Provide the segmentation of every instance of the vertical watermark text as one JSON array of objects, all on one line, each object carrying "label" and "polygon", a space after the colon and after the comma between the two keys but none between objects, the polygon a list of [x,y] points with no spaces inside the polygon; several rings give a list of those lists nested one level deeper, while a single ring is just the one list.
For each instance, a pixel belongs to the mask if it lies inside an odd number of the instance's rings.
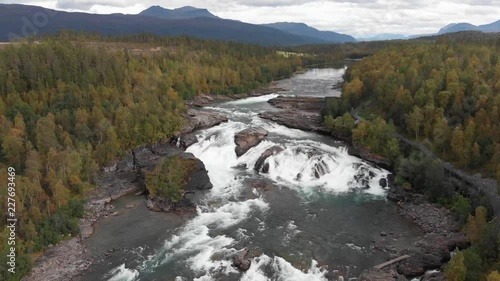
[{"label": "vertical watermark text", "polygon": [[9,247],[7,258],[8,271],[13,274],[15,274],[16,266],[16,227],[17,223],[16,212],[16,202],[15,198],[16,194],[16,185],[15,181],[16,175],[15,169],[12,167],[8,167],[7,202],[7,228],[9,229],[8,234],[8,238],[7,244]]}]

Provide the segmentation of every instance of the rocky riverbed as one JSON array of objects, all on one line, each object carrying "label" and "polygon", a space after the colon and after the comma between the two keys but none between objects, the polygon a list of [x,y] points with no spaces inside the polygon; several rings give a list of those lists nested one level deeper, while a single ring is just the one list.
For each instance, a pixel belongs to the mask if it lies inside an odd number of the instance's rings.
[{"label": "rocky riverbed", "polygon": [[[402,250],[401,255],[407,254],[411,257],[396,265],[397,272],[408,277],[413,277],[425,275],[428,270],[440,269],[442,271],[442,267],[450,258],[450,252],[456,249],[463,249],[468,247],[468,241],[464,234],[460,232],[458,223],[449,210],[437,205],[427,202],[423,196],[406,190],[399,186],[393,186],[388,196],[390,200],[396,202],[399,208],[399,213],[403,216],[411,220],[422,229],[425,235],[418,240],[415,245],[416,249],[403,251]],[[433,280],[445,280],[443,275],[433,276]]]},{"label": "rocky riverbed", "polygon": [[[450,259],[450,252],[457,248],[462,249],[468,246],[467,238],[460,230],[456,221],[450,211],[442,207],[428,203],[422,196],[404,190],[390,182],[392,188],[388,196],[389,199],[397,203],[401,215],[411,220],[421,228],[424,234],[414,245],[409,245],[408,249],[393,252],[392,257],[408,255],[411,257],[384,269],[372,269],[365,272],[360,276],[360,280],[406,280],[413,277],[424,276],[428,270],[439,269]],[[260,117],[273,121],[291,128],[316,132],[322,134],[331,134],[324,124],[321,113],[326,103],[325,98],[296,97],[282,96],[268,102],[283,111],[261,113]],[[360,147],[349,145],[348,150],[350,154],[361,158],[387,169],[393,168],[391,162]],[[445,280],[443,274],[435,273],[427,280]],[[384,245],[379,245],[380,249],[384,249]],[[383,236],[388,235],[383,232]]]},{"label": "rocky riverbed", "polygon": [[264,112],[258,115],[262,118],[273,121],[290,128],[315,132],[319,134],[331,136],[336,139],[343,142],[347,146],[349,154],[358,157],[385,169],[391,170],[393,163],[387,159],[371,152],[361,147],[352,144],[352,140],[339,135],[334,134],[325,126],[322,113],[327,103],[327,98],[315,97],[305,97],[281,96],[277,98],[269,100],[269,104],[281,109],[281,111]]}]

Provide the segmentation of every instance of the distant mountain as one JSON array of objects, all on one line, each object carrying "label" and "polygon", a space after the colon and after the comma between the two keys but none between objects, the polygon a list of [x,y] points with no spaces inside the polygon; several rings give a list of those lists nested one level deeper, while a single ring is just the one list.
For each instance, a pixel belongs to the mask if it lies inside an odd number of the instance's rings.
[{"label": "distant mountain", "polygon": [[491,33],[496,32],[500,32],[500,20],[497,21],[490,24],[487,24],[479,26],[480,30],[484,32],[489,32]]},{"label": "distant mountain", "polygon": [[355,38],[349,35],[337,33],[332,31],[320,31],[303,23],[285,22],[277,22],[279,23],[264,24],[263,26],[271,27],[288,33],[297,35],[310,37],[314,38],[330,43],[356,42]]},{"label": "distant mountain", "polygon": [[500,32],[493,33],[493,32],[489,33],[478,31],[461,31],[459,32],[447,33],[439,35],[433,34],[435,35],[425,35],[418,37],[410,39],[410,40],[424,42],[435,42],[440,39],[445,39],[451,42],[483,42],[487,40],[494,41],[500,39]]},{"label": "distant mountain", "polygon": [[500,32],[500,20],[490,24],[481,25],[477,26],[469,23],[453,23],[441,28],[437,34],[441,34],[457,32],[466,31],[479,31],[491,33]]},{"label": "distant mountain", "polygon": [[380,34],[375,36],[366,38],[357,38],[358,41],[378,41],[397,40],[404,40],[409,38],[404,35],[398,34]]},{"label": "distant mountain", "polygon": [[189,19],[201,17],[214,18],[218,18],[218,17],[209,12],[207,9],[199,9],[194,7],[188,6],[171,10],[172,9],[168,9],[158,6],[151,6],[151,7],[141,12],[140,15],[151,16],[166,19]]},{"label": "distant mountain", "polygon": [[[125,35],[139,33],[151,33],[159,35],[186,35],[199,38],[250,43],[264,45],[296,45],[325,43],[325,41],[316,38],[291,34],[269,27],[244,23],[239,21],[227,20],[211,17],[201,17],[182,19],[166,19],[142,15],[129,15],[117,14],[105,15],[82,13],[74,13],[51,10],[35,6],[11,4],[0,4],[0,41],[7,41],[19,36],[25,37],[34,33],[53,33],[65,29],[80,31],[97,32],[104,35]],[[41,17],[47,18],[46,22],[40,22]],[[33,15],[37,15],[37,19],[33,20]]]},{"label": "distant mountain", "polygon": [[452,23],[440,29],[437,34],[441,34],[457,32],[466,31],[478,31],[479,29],[478,27],[469,23]]}]

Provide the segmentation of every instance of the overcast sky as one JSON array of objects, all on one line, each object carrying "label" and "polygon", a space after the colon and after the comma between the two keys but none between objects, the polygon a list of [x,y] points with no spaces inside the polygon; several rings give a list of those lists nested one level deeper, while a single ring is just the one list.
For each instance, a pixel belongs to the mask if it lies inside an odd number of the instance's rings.
[{"label": "overcast sky", "polygon": [[489,23],[500,20],[500,0],[474,0],[452,1],[418,0],[281,0],[146,0],[139,1],[135,0],[22,0],[15,1],[6,0],[0,0],[0,3],[21,3],[68,11],[82,11],[94,13],[117,13],[136,14],[152,5],[158,5],[168,8],[175,8],[189,5],[200,8],[207,8],[214,14],[222,18],[233,19],[256,24],[285,21],[292,22],[303,22],[321,30],[330,30],[349,34],[359,38],[384,33],[396,33],[405,35],[434,33],[447,24],[457,22],[468,22],[476,25]]}]

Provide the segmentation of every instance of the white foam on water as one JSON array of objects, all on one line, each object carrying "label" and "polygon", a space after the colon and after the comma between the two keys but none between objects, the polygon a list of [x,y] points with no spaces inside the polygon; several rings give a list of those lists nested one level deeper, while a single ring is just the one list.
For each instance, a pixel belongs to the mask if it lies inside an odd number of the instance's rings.
[{"label": "white foam on water", "polygon": [[312,136],[313,133],[303,131],[296,129],[291,129],[285,126],[274,123],[269,123],[263,126],[263,127],[270,132],[273,133],[291,138],[298,138],[296,139],[305,138],[311,136]]},{"label": "white foam on water", "polygon": [[292,220],[293,221],[289,221],[287,227],[288,230],[296,230],[297,228],[297,226],[296,226],[294,221]]},{"label": "white foam on water", "polygon": [[270,95],[265,95],[256,97],[252,97],[238,100],[232,101],[226,103],[224,104],[231,105],[241,105],[259,103],[266,102],[279,96],[279,94],[268,94]]},{"label": "white foam on water", "polygon": [[205,109],[208,109],[220,112],[221,113],[223,113],[231,117],[252,117],[257,115],[259,113],[253,112],[246,112],[236,111],[231,109],[219,107],[205,107]]},{"label": "white foam on water", "polygon": [[[285,150],[272,156],[266,160],[270,167],[267,177],[292,189],[338,193],[361,187],[359,182],[353,179],[357,176],[363,178],[370,172],[374,175],[369,181],[370,188],[366,192],[374,194],[382,194],[386,192],[379,187],[378,180],[387,175],[387,172],[370,166],[359,159],[348,155],[346,149],[334,147],[312,140],[307,140],[309,134],[270,123],[262,122],[252,124],[230,121],[216,127],[201,131],[197,134],[198,142],[186,150],[203,161],[214,188],[203,199],[197,210],[197,216],[189,221],[172,236],[155,255],[150,256],[138,269],[143,272],[153,273],[157,267],[174,262],[188,268],[197,276],[197,280],[215,280],[222,274],[238,273],[231,265],[231,257],[238,251],[233,248],[235,244],[253,233],[243,231],[223,232],[252,217],[257,219],[256,214],[266,215],[269,206],[262,197],[241,201],[239,196],[245,187],[241,169],[246,169],[249,174],[253,173],[254,164],[264,151],[276,145],[281,146]],[[325,279],[326,271],[318,268],[316,262],[312,260],[311,267],[305,272],[294,267],[281,257],[271,257],[264,255],[253,259],[251,268],[242,276],[241,280],[313,281]],[[270,131],[291,138],[280,143],[269,140],[263,141],[240,158],[236,157],[234,138],[235,133],[253,126],[260,124]],[[139,277],[139,271],[127,268],[123,265],[114,269],[110,273],[112,281],[130,281]],[[232,104],[256,103],[266,101],[278,95],[268,95],[232,102]],[[294,221],[289,221],[285,229],[292,234],[298,231]],[[260,220],[258,232],[264,231],[266,227],[264,222]],[[178,276],[176,280],[183,280],[183,276]],[[273,276],[266,276],[270,271]]]},{"label": "white foam on water", "polygon": [[211,231],[216,230],[224,230],[236,225],[246,219],[250,217],[253,211],[266,211],[269,205],[259,198],[240,202],[230,202],[214,210],[207,212],[199,212],[197,217],[188,222],[180,231],[178,235],[174,235],[170,240],[165,242],[162,253],[158,254],[157,257],[162,259],[156,266],[167,263],[173,260],[177,260],[181,259],[185,260],[193,271],[200,273],[213,271],[221,268],[225,261],[212,260],[212,256],[217,255],[224,256],[234,254],[235,250],[229,247],[235,242],[233,238],[224,235],[210,236]]},{"label": "white foam on water", "polygon": [[[199,142],[188,148],[187,151],[192,153],[202,160],[208,169],[211,180],[215,187],[212,193],[221,196],[229,196],[241,191],[231,184],[238,173],[237,167],[243,167],[248,170],[252,170],[256,162],[264,151],[274,146],[281,146],[285,150],[270,157],[266,161],[269,165],[269,172],[266,176],[279,183],[301,191],[312,192],[320,190],[332,193],[339,193],[348,192],[354,189],[367,189],[363,192],[374,195],[381,196],[386,195],[386,190],[380,186],[379,181],[389,175],[387,171],[370,166],[360,159],[350,155],[345,147],[335,147],[316,141],[304,139],[292,139],[284,143],[278,144],[270,140],[265,140],[255,147],[251,148],[246,154],[238,158],[235,153],[234,134],[251,126],[237,122],[229,122],[218,127],[206,130],[198,134]],[[295,130],[283,127],[278,127],[281,135],[296,135]],[[262,123],[265,128],[268,123]]]},{"label": "white foam on water", "polygon": [[342,76],[345,72],[345,68],[343,69],[311,69],[306,72],[305,73],[296,75],[295,79],[320,80],[325,80],[334,81],[336,77],[337,78],[341,78]]},{"label": "white foam on water", "polygon": [[[153,272],[155,268],[170,262],[183,263],[197,275],[199,280],[217,280],[212,276],[221,274],[238,273],[231,265],[230,257],[237,252],[232,246],[243,232],[237,233],[232,237],[219,233],[230,228],[253,216],[254,212],[266,212],[270,206],[261,198],[251,199],[244,201],[237,201],[233,199],[240,194],[244,178],[236,177],[237,173],[235,167],[242,162],[235,155],[234,132],[240,131],[246,128],[246,124],[235,122],[228,122],[218,127],[202,131],[198,136],[199,141],[187,150],[203,161],[207,170],[214,188],[207,194],[204,203],[197,208],[198,215],[188,222],[171,237],[157,254],[142,266],[145,271]],[[251,153],[245,156],[246,161],[257,161]]]},{"label": "white foam on water", "polygon": [[233,185],[236,172],[233,168],[238,165],[238,160],[235,153],[234,132],[241,131],[247,127],[245,124],[231,121],[217,127],[206,130],[197,135],[199,142],[189,147],[186,151],[191,153],[203,161],[208,172],[211,182],[214,187],[211,191],[212,196],[228,196],[233,193],[231,188]]},{"label": "white foam on water", "polygon": [[346,243],[345,245],[349,248],[357,251],[360,252],[363,250],[363,247],[361,247],[351,243]]},{"label": "white foam on water", "polygon": [[137,270],[133,269],[126,268],[126,264],[123,264],[111,270],[108,274],[108,276],[113,276],[107,280],[111,281],[130,281],[135,280],[139,273]]},{"label": "white foam on water", "polygon": [[250,170],[255,166],[255,164],[262,154],[262,153],[271,148],[275,146],[282,146],[270,141],[264,140],[258,145],[252,148],[246,153],[240,157],[237,161],[238,165],[246,165],[246,168]]},{"label": "white foam on water", "polygon": [[[294,221],[289,221],[285,228],[285,234],[283,238],[282,243],[284,246],[288,246],[292,238],[297,234],[301,232],[301,231],[297,229],[297,226],[296,226]],[[282,228],[281,226],[280,228]]]},{"label": "white foam on water", "polygon": [[252,123],[254,126],[258,126],[263,128],[269,132],[272,133],[284,136],[288,138],[295,139],[301,139],[315,136],[315,134],[311,132],[306,132],[301,130],[289,128],[285,126],[272,122],[268,122],[255,115],[252,119]]},{"label": "white foam on water", "polygon": [[325,276],[328,272],[319,268],[316,261],[312,260],[311,265],[308,271],[304,272],[294,267],[287,261],[280,257],[274,257],[273,267],[277,273],[277,281],[327,281],[327,278]]},{"label": "white foam on water", "polygon": [[[318,267],[316,261],[312,260],[310,268],[306,271],[302,271],[298,269],[281,257],[277,257],[271,258],[264,254],[253,259],[250,269],[241,277],[240,281],[266,281],[270,280],[277,281],[328,281],[325,276],[328,272]],[[264,273],[270,270],[273,272],[273,276],[268,276]]]},{"label": "white foam on water", "polygon": [[266,281],[270,280],[265,274],[263,270],[265,267],[269,265],[272,261],[272,259],[266,255],[262,255],[259,257],[257,257],[252,260],[252,263],[248,271],[244,273],[245,274],[241,277],[240,281]]},{"label": "white foam on water", "polygon": [[[269,177],[274,180],[294,188],[307,191],[312,191],[319,187],[326,192],[337,193],[348,192],[353,189],[360,188],[364,188],[363,183],[355,180],[356,177],[367,180],[370,188],[366,191],[375,195],[383,195],[387,192],[379,186],[379,182],[380,178],[386,177],[388,172],[370,166],[358,159],[347,154],[346,150],[342,148],[329,147],[325,148],[323,144],[306,145],[298,143],[296,145],[288,146],[284,151],[269,157],[266,161],[269,165]],[[370,178],[370,172],[375,176]]]}]

